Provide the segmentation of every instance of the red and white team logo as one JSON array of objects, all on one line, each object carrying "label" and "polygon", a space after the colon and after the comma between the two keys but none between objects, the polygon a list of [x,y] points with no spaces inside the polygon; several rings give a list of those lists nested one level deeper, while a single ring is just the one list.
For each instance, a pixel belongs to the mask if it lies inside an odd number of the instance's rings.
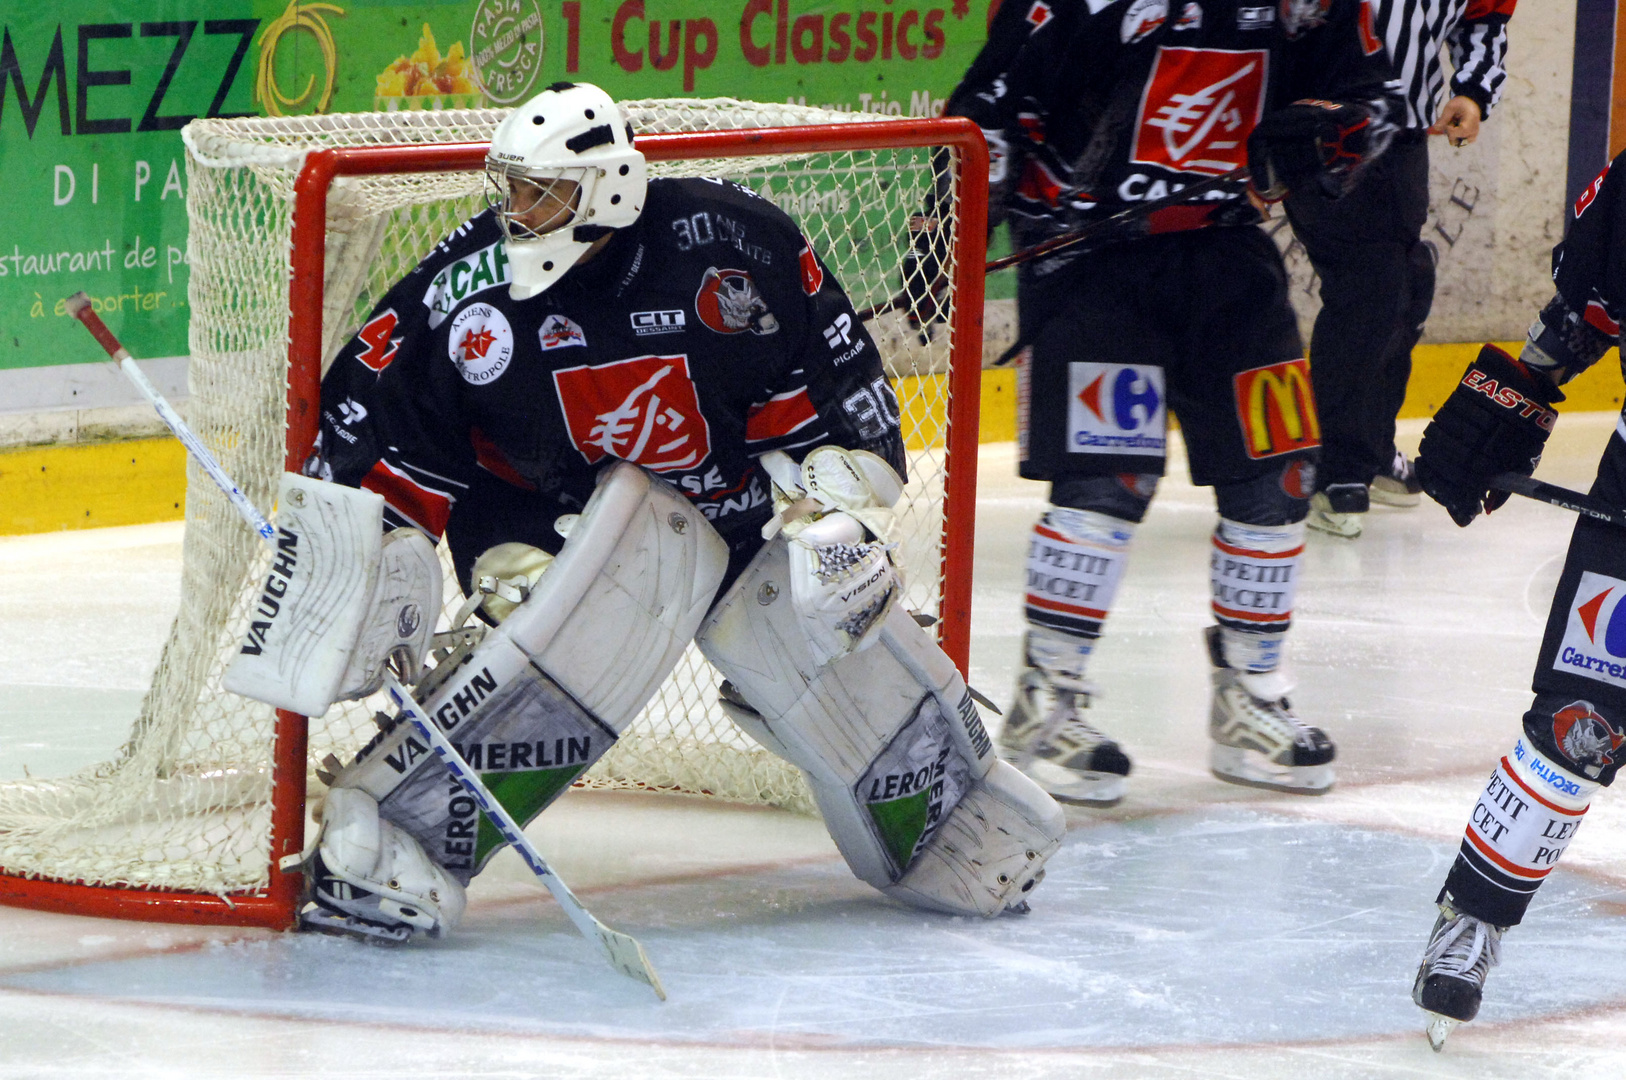
[{"label": "red and white team logo", "polygon": [[574,346],[587,346],[584,332],[578,324],[562,314],[554,313],[546,317],[539,330],[539,341],[541,349],[545,351]]},{"label": "red and white team logo", "polygon": [[1553,730],[1555,742],[1564,755],[1593,777],[1614,762],[1614,755],[1626,741],[1626,735],[1620,732],[1587,701],[1577,700],[1553,714]]},{"label": "red and white team logo", "polygon": [[1579,218],[1594,201],[1601,189],[1610,169],[1610,165],[1605,165],[1604,169],[1598,175],[1578,197],[1574,205],[1574,217]]},{"label": "red and white team logo", "polygon": [[696,312],[702,323],[715,332],[728,335],[749,331],[759,336],[776,333],[779,326],[752,278],[744,270],[711,268],[707,270],[695,299]]},{"label": "red and white team logo", "polygon": [[448,338],[448,354],[465,382],[478,386],[488,385],[502,375],[512,359],[514,341],[511,327],[503,312],[487,304],[477,303],[465,307],[453,319]]},{"label": "red and white team logo", "polygon": [[1053,17],[1052,7],[1042,0],[1033,3],[1024,18],[1035,31],[1047,24]]},{"label": "red and white team logo", "polygon": [[686,355],[664,356],[649,355],[596,366],[582,366],[556,371],[553,376],[560,403],[572,440],[591,466],[610,456],[659,472],[681,471],[698,465],[710,452],[709,427],[701,411]]},{"label": "red and white team logo", "polygon": [[1138,132],[1133,162],[1175,170],[1218,175],[1247,164],[1246,140],[1262,116],[1269,55],[1266,49],[1240,51],[1161,46],[1137,116]]}]

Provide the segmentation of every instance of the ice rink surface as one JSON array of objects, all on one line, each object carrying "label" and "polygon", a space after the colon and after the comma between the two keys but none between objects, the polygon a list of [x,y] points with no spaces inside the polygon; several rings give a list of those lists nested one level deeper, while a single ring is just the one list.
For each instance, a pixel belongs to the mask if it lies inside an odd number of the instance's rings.
[{"label": "ice rink surface", "polygon": [[[776,811],[643,796],[573,793],[532,827],[542,849],[601,919],[643,940],[671,995],[666,1004],[607,968],[508,854],[476,882],[464,926],[450,939],[390,951],[321,937],[113,922],[0,908],[0,1077],[922,1077],[1618,1077],[1626,1075],[1626,805],[1606,791],[1522,926],[1509,933],[1480,1018],[1432,1054],[1408,994],[1440,885],[1476,792],[1517,731],[1541,630],[1573,518],[1521,499],[1464,532],[1431,503],[1412,511],[1374,507],[1357,542],[1310,534],[1291,647],[1300,715],[1329,729],[1340,746],[1338,788],[1320,799],[1280,796],[1224,785],[1206,772],[1208,545],[1213,503],[1176,461],[1142,530],[1093,672],[1104,691],[1091,717],[1121,741],[1136,765],[1126,800],[1112,811],[1069,810],[1070,833],[1026,915],[987,922],[924,915],[889,904],[849,875],[817,821]],[[0,540],[0,779],[59,774],[110,756],[125,736],[177,603],[181,526],[159,525]],[[1045,488],[1015,479],[1013,448],[985,445],[980,473],[972,682],[1000,703],[1010,700],[1021,627],[1021,558]],[[1588,487],[1615,414],[1565,416],[1537,475],[1574,488]],[[1403,425],[1401,444],[1414,448],[1421,424]]]}]

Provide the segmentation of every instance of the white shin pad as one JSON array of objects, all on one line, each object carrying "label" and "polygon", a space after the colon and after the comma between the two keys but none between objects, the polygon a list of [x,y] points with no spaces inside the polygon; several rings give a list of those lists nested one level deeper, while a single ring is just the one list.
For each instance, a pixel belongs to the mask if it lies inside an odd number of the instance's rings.
[{"label": "white shin pad", "polygon": [[[698,510],[676,490],[636,466],[620,463],[606,471],[562,550],[525,601],[475,648],[456,672],[423,703],[432,718],[520,823],[529,822],[610,747],[675,666],[704,616],[727,567],[727,546]],[[415,837],[436,861],[465,883],[504,842],[408,724],[399,724],[372,744],[334,781],[334,787],[361,790],[377,801],[381,815]]]},{"label": "white shin pad", "polygon": [[833,840],[858,878],[911,905],[958,914],[993,916],[1019,903],[1041,876],[1044,862],[1059,846],[1065,822],[1059,806],[1030,780],[997,758],[964,681],[947,656],[901,607],[889,612],[874,646],[819,666],[791,603],[786,541],[775,537],[719,601],[695,639],[709,660],[722,671],[749,709],[725,700],[730,712],[755,739],[805,772]]}]

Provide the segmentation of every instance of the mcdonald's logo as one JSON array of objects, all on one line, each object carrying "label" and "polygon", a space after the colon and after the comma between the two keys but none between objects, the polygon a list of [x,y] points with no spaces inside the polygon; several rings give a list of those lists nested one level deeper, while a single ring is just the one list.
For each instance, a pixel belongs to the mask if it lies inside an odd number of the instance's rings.
[{"label": "mcdonald's logo", "polygon": [[1249,370],[1234,375],[1236,406],[1246,452],[1250,458],[1261,459],[1319,446],[1321,442],[1309,369],[1303,358]]}]

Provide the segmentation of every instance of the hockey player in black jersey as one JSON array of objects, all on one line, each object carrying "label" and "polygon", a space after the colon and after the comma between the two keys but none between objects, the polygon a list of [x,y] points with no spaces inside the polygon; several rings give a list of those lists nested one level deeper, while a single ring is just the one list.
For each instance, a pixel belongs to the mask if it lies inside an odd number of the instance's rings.
[{"label": "hockey player in black jersey", "polygon": [[[738,185],[705,179],[651,179],[618,107],[597,87],[559,83],[517,109],[496,129],[487,160],[493,207],[461,225],[388,293],[324,376],[320,441],[306,474],[335,482],[345,498],[381,499],[386,536],[372,594],[412,598],[434,557],[402,555],[445,535],[465,591],[493,624],[433,667],[410,664],[422,703],[515,817],[528,822],[600,756],[653,695],[692,639],[726,676],[722,704],[752,737],[804,770],[837,845],[859,876],[905,904],[988,917],[1022,905],[1062,835],[1062,812],[1044,792],[996,755],[956,668],[903,608],[886,538],[904,467],[895,400],[874,345],[839,284],[785,213]],[[502,843],[409,728],[391,724],[330,781],[302,922],[312,928],[391,940],[450,931],[462,912],[464,886]],[[359,632],[357,653],[422,632],[418,612],[439,610],[437,571],[412,604],[395,602],[379,633]],[[298,640],[285,647],[286,668],[312,662]],[[379,657],[355,655],[348,668],[372,671]]]},{"label": "hockey player in black jersey", "polygon": [[[1626,756],[1626,543],[1618,527],[1581,516],[1575,525],[1531,681],[1535,696],[1512,748],[1498,761],[1471,814],[1458,853],[1437,899],[1441,911],[1414,982],[1413,999],[1432,1014],[1427,1031],[1436,1050],[1454,1025],[1477,1015],[1487,971],[1499,961],[1502,933],[1521,921],[1534,895],[1574,838],[1597,791],[1611,784]],[[1620,322],[1626,311],[1626,157],[1618,157],[1579,197],[1570,229],[1552,255],[1556,294],[1540,312],[1517,360],[1487,344],[1425,431],[1416,470],[1425,491],[1445,506],[1461,527],[1509,497],[1489,487],[1489,478],[1504,471],[1530,476],[1557,417],[1551,406],[1564,398],[1559,388],[1620,342]],[[1604,450],[1591,494],[1608,505],[1626,508],[1626,416],[1625,412]]]},{"label": "hockey player in black jersey", "polygon": [[[1019,434],[1022,476],[1050,482],[1050,509],[1034,527],[1027,572],[1025,663],[1002,740],[1013,759],[1059,799],[1107,805],[1121,797],[1130,759],[1083,715],[1095,689],[1085,670],[1125,568],[1130,542],[1165,468],[1167,416],[1179,416],[1194,481],[1214,488],[1220,517],[1211,551],[1213,614],[1205,645],[1213,666],[1210,765],[1222,780],[1300,793],[1324,793],[1333,782],[1334,745],[1324,732],[1301,722],[1290,709],[1282,646],[1289,626],[1319,442],[1313,396],[1281,261],[1241,183],[1142,218],[1140,236],[1033,259],[1019,270]],[[1381,45],[1365,33],[1360,0],[1284,0],[1268,5],[1222,0],[1004,0],[986,45],[948,106],[982,126],[992,147],[993,218],[1008,218],[1016,245],[1024,248],[1247,165],[1256,199],[1279,200],[1289,190],[1315,190],[1337,197],[1388,142],[1399,101]]]}]

